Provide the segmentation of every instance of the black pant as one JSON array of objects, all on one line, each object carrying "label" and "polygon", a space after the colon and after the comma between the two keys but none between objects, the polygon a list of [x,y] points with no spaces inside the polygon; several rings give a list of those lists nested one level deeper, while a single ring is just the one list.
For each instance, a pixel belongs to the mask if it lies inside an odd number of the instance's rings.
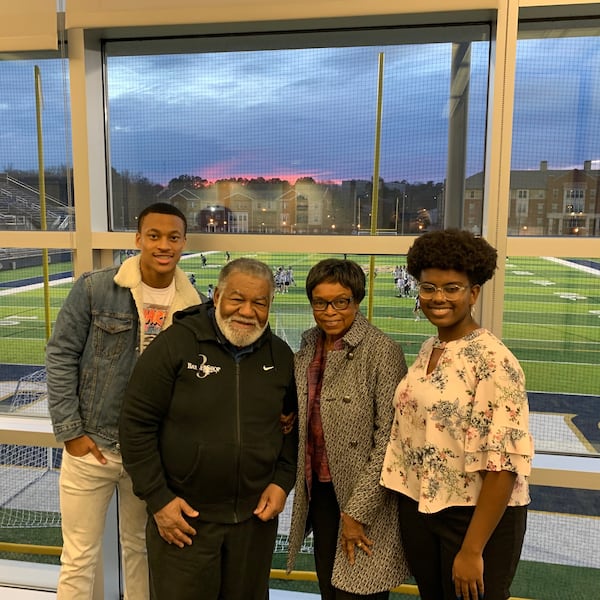
[{"label": "black pant", "polygon": [[340,516],[340,510],[332,483],[323,483],[318,481],[317,476],[313,475],[311,498],[308,517],[313,530],[315,566],[322,600],[387,600],[390,592],[383,592],[365,595],[349,593],[333,587],[331,582],[338,538],[338,527]]},{"label": "black pant", "polygon": [[277,529],[277,518],[264,523],[255,516],[239,524],[221,524],[204,522],[197,519],[187,519],[197,532],[191,546],[179,547],[170,545],[161,538],[154,520],[151,516],[148,521],[146,536],[150,574],[151,600],[265,600],[268,596],[270,570]]},{"label": "black pant", "polygon": [[[422,600],[457,600],[452,575],[453,561],[461,546],[474,511],[474,507],[452,507],[436,513],[426,514],[418,512],[416,502],[401,494],[400,505],[400,525],[406,556],[410,569],[416,580]],[[526,507],[507,507],[503,516],[487,543],[483,553],[484,567],[484,600],[505,600],[510,597],[510,586],[518,564],[525,532],[527,511]]]}]

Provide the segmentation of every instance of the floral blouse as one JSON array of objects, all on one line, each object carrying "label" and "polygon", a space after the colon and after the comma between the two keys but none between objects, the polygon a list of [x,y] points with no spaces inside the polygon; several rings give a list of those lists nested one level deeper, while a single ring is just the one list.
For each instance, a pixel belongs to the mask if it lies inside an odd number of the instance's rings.
[{"label": "floral blouse", "polygon": [[427,368],[434,344],[439,347],[439,340],[434,336],[423,343],[418,356],[397,388],[394,397],[395,415],[382,472],[381,483],[384,487],[400,492],[418,502],[420,512],[431,513],[453,506],[476,505],[483,479],[479,471],[510,471],[518,474],[508,506],[526,505],[530,502],[527,478],[530,473],[534,442],[528,430],[528,403],[523,372],[517,360],[501,341],[486,329],[479,328],[458,340],[447,342],[434,370],[427,375]]}]

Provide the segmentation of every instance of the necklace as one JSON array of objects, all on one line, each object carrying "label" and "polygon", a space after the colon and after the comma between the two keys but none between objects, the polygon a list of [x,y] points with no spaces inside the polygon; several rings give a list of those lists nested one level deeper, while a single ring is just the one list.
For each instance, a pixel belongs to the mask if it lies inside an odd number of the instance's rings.
[{"label": "necklace", "polygon": [[436,337],[433,342],[433,349],[441,349],[441,350],[445,349],[447,342],[443,341],[440,340],[439,337]]},{"label": "necklace", "polygon": [[480,334],[481,328],[477,327],[470,331],[461,338],[458,338],[446,341],[441,341],[438,335],[435,337],[432,346],[433,349],[439,349],[443,350],[446,346],[449,341],[455,341],[459,339],[470,340],[475,336]]}]

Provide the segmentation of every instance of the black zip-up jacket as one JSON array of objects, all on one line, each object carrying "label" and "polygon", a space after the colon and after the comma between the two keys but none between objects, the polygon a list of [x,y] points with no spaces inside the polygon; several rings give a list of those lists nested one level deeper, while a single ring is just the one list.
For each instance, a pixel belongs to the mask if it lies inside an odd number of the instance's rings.
[{"label": "black zip-up jacket", "polygon": [[171,327],[160,334],[142,354],[136,365],[125,394],[120,424],[121,449],[125,467],[132,479],[135,493],[146,502],[153,515],[177,496],[181,497],[199,512],[201,520],[222,523],[236,523],[250,518],[264,489],[271,483],[276,483],[288,494],[294,485],[297,456],[297,426],[284,436],[280,420],[281,415],[298,411],[293,369],[293,352],[286,343],[267,329],[256,343],[241,352],[231,348],[218,329],[214,320],[214,304],[209,302],[176,313]]}]

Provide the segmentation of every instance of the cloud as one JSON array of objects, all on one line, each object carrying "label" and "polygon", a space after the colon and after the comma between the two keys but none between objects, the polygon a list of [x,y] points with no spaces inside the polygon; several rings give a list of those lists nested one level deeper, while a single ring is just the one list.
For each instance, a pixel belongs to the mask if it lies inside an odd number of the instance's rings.
[{"label": "cloud", "polygon": [[[207,54],[189,56],[115,57],[108,60],[109,77],[110,121],[114,131],[112,156],[117,170],[120,162],[144,166],[135,157],[135,148],[144,148],[145,161],[173,164],[170,148],[178,148],[181,167],[193,163],[194,173],[204,176],[201,169],[209,169],[223,177],[246,173],[281,172],[326,173],[332,178],[369,178],[372,174],[377,90],[378,48],[315,48],[311,49]],[[443,146],[431,143],[431,137],[446,136],[448,116],[444,115],[448,74],[440,78],[441,66],[425,68],[449,50],[439,45],[427,53],[387,47],[385,102],[386,112],[386,160],[383,164],[390,177],[404,178],[410,176],[407,172],[397,173],[398,161],[410,166],[403,157],[409,147],[413,157],[431,154],[436,147],[444,152]],[[432,136],[424,136],[418,119],[424,110],[431,113],[428,122],[438,129]],[[445,158],[435,168],[440,175],[445,165]],[[161,153],[162,159],[154,160],[149,156],[156,151]],[[423,85],[423,70],[432,77]],[[157,147],[156,137],[166,140]],[[423,163],[431,168],[430,160]]]},{"label": "cloud", "polygon": [[[451,43],[417,44],[248,51],[227,51],[183,54],[108,56],[107,69],[111,158],[115,169],[144,175],[154,181],[165,182],[184,173],[211,178],[276,174],[303,175],[329,179],[370,178],[373,173],[379,52],[384,52],[383,125],[381,133],[380,176],[387,180],[439,181],[445,178],[448,144]],[[579,164],[588,159],[600,160],[600,55],[596,38],[521,40],[518,47],[514,121],[513,168],[538,167],[540,159],[556,165]],[[4,124],[0,146],[0,167],[10,164],[17,168],[37,168],[33,67],[41,64],[44,93],[44,135],[48,166],[66,163],[70,140],[68,116],[64,114],[68,71],[59,59],[47,61],[5,61],[1,63],[0,109]],[[488,41],[472,43],[467,156],[467,176],[483,169],[488,103]]]}]

